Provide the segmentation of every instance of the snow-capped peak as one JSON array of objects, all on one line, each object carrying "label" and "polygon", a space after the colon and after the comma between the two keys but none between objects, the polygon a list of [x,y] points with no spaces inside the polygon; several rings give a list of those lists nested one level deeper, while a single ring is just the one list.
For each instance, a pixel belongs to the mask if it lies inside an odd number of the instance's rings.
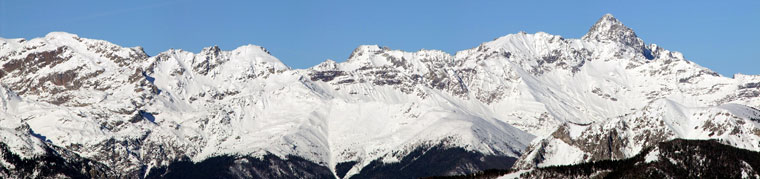
[{"label": "snow-capped peak", "polygon": [[207,47],[203,48],[200,53],[203,54],[214,55],[218,55],[221,50],[217,45],[213,45],[215,46]]},{"label": "snow-capped peak", "polygon": [[354,57],[362,56],[366,54],[372,53],[384,50],[384,49],[377,45],[361,45],[354,49],[352,53],[348,59],[348,61],[351,61],[355,59]]},{"label": "snow-capped peak", "polygon": [[181,50],[171,50],[161,53],[154,58],[153,66],[148,70],[152,74],[154,70],[163,71],[175,71],[182,75],[184,71],[193,71],[198,74],[210,77],[214,79],[231,80],[240,80],[249,79],[289,70],[290,68],[273,56],[265,49],[259,46],[249,45],[242,46],[230,51],[223,51],[217,46],[206,47],[196,54]]},{"label": "snow-capped peak", "polygon": [[631,46],[640,47],[644,45],[643,41],[639,38],[637,36],[633,30],[626,26],[611,14],[606,14],[596,22],[582,39],[590,41],[611,41],[623,43],[625,45]]},{"label": "snow-capped peak", "polygon": [[244,56],[257,57],[252,59],[257,63],[266,63],[271,65],[278,70],[284,70],[290,68],[285,65],[278,59],[271,55],[269,51],[263,47],[250,44],[242,46],[237,48],[232,51],[233,55],[237,55],[239,54]]},{"label": "snow-capped peak", "polygon": [[320,71],[336,70],[338,68],[337,65],[338,63],[331,59],[328,59],[323,62],[317,65],[310,68],[310,69]]},{"label": "snow-capped peak", "polygon": [[[542,32],[511,34],[452,55],[439,50],[402,51],[376,45],[360,45],[345,62],[326,61],[312,68],[292,70],[262,47],[249,45],[226,51],[217,46],[208,47],[196,53],[172,49],[150,58],[139,48],[126,48],[100,40],[82,38],[72,34],[57,32],[33,40],[0,39],[0,95],[0,136],[21,136],[0,141],[10,143],[13,151],[43,145],[58,146],[106,164],[115,170],[144,174],[144,169],[159,168],[184,157],[196,162],[220,155],[263,156],[270,153],[278,157],[297,156],[333,171],[340,177],[358,176],[381,163],[404,162],[417,151],[437,146],[456,148],[480,154],[514,158],[525,153],[523,149],[535,138],[539,137],[521,160],[528,166],[631,156],[651,143],[677,137],[692,138],[721,138],[752,150],[760,148],[759,110],[752,109],[760,107],[760,76],[737,75],[731,80],[686,60],[680,53],[668,51],[655,45],[645,46],[633,31],[609,14],[601,18],[582,39],[568,39]],[[627,141],[625,150],[609,150],[621,141]],[[469,171],[493,166],[480,166]]]},{"label": "snow-capped peak", "polygon": [[69,33],[67,32],[50,32],[44,37],[47,39],[64,38],[78,38],[78,35]]}]

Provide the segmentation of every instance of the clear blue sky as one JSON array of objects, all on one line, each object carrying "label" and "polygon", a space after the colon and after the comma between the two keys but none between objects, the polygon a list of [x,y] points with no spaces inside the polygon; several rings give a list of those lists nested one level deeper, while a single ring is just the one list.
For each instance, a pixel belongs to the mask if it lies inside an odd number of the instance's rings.
[{"label": "clear blue sky", "polygon": [[727,76],[737,73],[760,74],[760,1],[649,1],[645,0],[608,2],[604,1],[401,1],[264,1],[260,2],[212,1],[54,1],[0,0],[0,38],[28,38],[40,37],[52,31],[64,31],[77,34],[82,37],[107,40],[123,46],[143,46],[148,54],[152,55],[173,48],[197,52],[204,47],[216,45],[227,51],[246,44],[261,45],[292,68],[307,68],[328,59],[344,62],[356,45],[375,44],[401,50],[438,49],[451,53],[469,48],[501,36],[522,31],[530,33],[541,31],[569,38],[580,38],[597,19],[606,13],[611,13],[632,29],[648,43],[656,43],[667,49],[683,52],[687,58]]}]

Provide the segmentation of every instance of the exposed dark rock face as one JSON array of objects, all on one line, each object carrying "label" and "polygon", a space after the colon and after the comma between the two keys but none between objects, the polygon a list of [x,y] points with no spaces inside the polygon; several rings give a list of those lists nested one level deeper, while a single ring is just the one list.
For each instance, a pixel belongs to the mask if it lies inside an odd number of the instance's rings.
[{"label": "exposed dark rock face", "polygon": [[[628,141],[624,140],[620,135],[617,129],[613,129],[608,132],[590,135],[585,138],[577,139],[572,139],[570,136],[568,127],[564,125],[559,127],[556,131],[552,133],[551,137],[558,139],[570,145],[578,147],[580,150],[590,153],[583,158],[585,159],[589,159],[593,161],[599,160],[618,159],[624,158],[623,149],[628,145]],[[538,152],[538,156],[528,161],[534,165],[540,163],[546,158],[542,155],[546,153],[547,141],[543,141],[539,145],[531,146],[527,151],[539,150]],[[531,167],[526,167],[521,163],[517,168],[525,169]],[[652,139],[661,141],[665,139],[662,138]],[[649,135],[648,133],[641,135]]]},{"label": "exposed dark rock face", "polygon": [[[42,124],[36,133],[26,124],[27,133],[47,152],[40,156],[24,159],[11,140],[0,140],[0,178],[360,178],[405,178],[473,173],[487,169],[504,169],[520,165],[515,158],[502,155],[505,151],[518,156],[534,136],[549,136],[584,152],[583,161],[596,161],[602,165],[641,166],[613,161],[630,157],[642,149],[654,147],[675,135],[664,127],[662,118],[634,118],[594,129],[597,133],[582,133],[581,138],[571,137],[571,128],[564,126],[551,133],[562,122],[591,118],[600,121],[618,113],[604,107],[619,105],[639,110],[638,101],[653,101],[675,95],[682,97],[715,94],[727,95],[704,98],[709,100],[718,99],[716,105],[732,102],[743,102],[756,106],[760,92],[760,77],[727,83],[700,85],[701,81],[721,81],[717,73],[694,66],[677,53],[643,43],[632,30],[608,15],[595,24],[582,41],[610,48],[598,50],[561,37],[542,33],[508,36],[453,55],[435,49],[412,52],[365,46],[356,49],[347,62],[339,64],[330,60],[313,68],[291,70],[275,59],[240,58],[234,54],[259,49],[247,47],[238,52],[223,51],[216,46],[207,48],[196,54],[174,49],[151,58],[139,48],[123,48],[106,42],[62,35],[48,37],[74,39],[83,45],[57,45],[39,50],[47,44],[25,46],[0,56],[0,92],[7,88],[13,102],[32,102],[20,110],[0,100],[0,122]],[[427,136],[427,131],[399,132],[407,124],[439,125],[437,123],[407,123],[438,118],[438,113],[477,127],[470,127],[477,140],[458,145],[484,145],[502,135],[517,138],[510,148],[484,147],[477,150],[491,155],[443,145],[422,147],[403,155],[394,149],[408,147],[413,143],[385,146],[380,152],[391,151],[400,161],[386,164],[373,153],[370,158],[353,158],[354,153],[336,157],[334,149],[346,146],[362,151],[368,148],[350,143],[333,145],[334,136],[351,136],[357,134],[332,130],[340,117],[325,114],[341,115],[382,105],[395,107],[365,119],[363,114],[350,120],[367,120],[366,124],[388,124],[402,126],[371,125],[391,129],[388,133]],[[274,155],[255,156],[237,156],[237,150],[219,146],[250,145],[246,136],[258,138],[277,138],[280,133],[269,136],[247,135],[272,128],[299,129],[296,134],[287,129],[281,135],[308,134],[316,137],[257,144],[267,147],[281,144],[292,145],[292,150],[267,149],[274,153],[301,155],[295,148],[313,147],[315,155],[278,157]],[[626,176],[614,172],[625,168],[605,168],[592,163],[592,173],[566,172],[540,169],[530,176],[563,177]],[[708,136],[746,134],[760,136],[760,128],[746,129],[708,121],[698,126],[713,132]],[[545,140],[527,150],[538,151],[527,163],[530,168],[566,152],[554,149]],[[652,78],[652,88],[621,83],[633,78],[617,78],[611,74],[637,74],[630,77]],[[597,78],[596,70],[608,68],[599,61],[626,64],[625,71],[617,69],[606,78]],[[652,177],[668,176],[686,165],[662,166],[654,167]],[[551,80],[558,76],[576,76],[599,88],[562,89],[568,86],[580,86],[575,79]],[[520,130],[482,131],[504,121]],[[609,103],[573,102],[587,95],[604,99]],[[405,110],[398,123],[382,121],[385,114],[399,114]],[[192,162],[202,151],[223,155]],[[518,44],[544,44],[527,46],[529,51],[502,43],[508,41]],[[332,161],[348,157],[355,161],[328,164],[313,161]],[[472,122],[471,115],[477,118],[502,121],[498,123]],[[245,128],[253,123],[268,124],[260,128]],[[264,115],[270,110],[290,116]],[[243,53],[244,56],[269,57],[258,53]],[[742,167],[756,170],[756,165],[742,163]],[[528,110],[505,108],[505,106],[524,106]],[[454,134],[464,130],[446,127]],[[747,123],[760,121],[756,114]],[[635,153],[622,149],[637,146]],[[344,106],[357,107],[346,110],[335,110]],[[77,132],[84,127],[92,133]],[[339,141],[366,141],[362,138]],[[61,115],[40,115],[46,113],[61,113]],[[486,170],[505,173],[510,170]],[[319,105],[329,106],[324,108],[311,109]],[[278,104],[300,104],[292,107]],[[511,140],[504,136],[497,141]]]},{"label": "exposed dark rock face", "polygon": [[588,32],[583,38],[584,40],[613,41],[620,42],[626,46],[639,47],[643,47],[644,43],[641,39],[639,39],[633,30],[627,27],[611,15],[607,14],[601,18],[592,26]]},{"label": "exposed dark rock face", "polygon": [[[59,64],[68,60],[69,56],[62,56],[63,52],[68,48],[66,47],[60,47],[56,49],[57,50],[30,54],[23,58],[10,60],[8,63],[4,64],[2,70],[6,73],[13,73],[17,71],[21,74],[33,73],[39,70],[40,68],[48,66],[49,67],[53,67]],[[7,58],[2,60],[8,60]]]},{"label": "exposed dark rock face", "polygon": [[23,158],[12,152],[5,143],[0,142],[0,159],[4,164],[0,165],[0,178],[120,178],[118,172],[113,171],[103,164],[89,159],[83,158],[76,154],[62,148],[45,145],[45,154],[31,158]]},{"label": "exposed dark rock face", "polygon": [[310,73],[311,78],[309,78],[313,81],[322,81],[326,82],[331,81],[337,77],[340,76],[344,76],[345,74],[345,72],[341,71],[318,71],[311,74]]},{"label": "exposed dark rock face", "polygon": [[738,87],[741,89],[750,88],[760,88],[760,83],[748,83],[746,84]]}]

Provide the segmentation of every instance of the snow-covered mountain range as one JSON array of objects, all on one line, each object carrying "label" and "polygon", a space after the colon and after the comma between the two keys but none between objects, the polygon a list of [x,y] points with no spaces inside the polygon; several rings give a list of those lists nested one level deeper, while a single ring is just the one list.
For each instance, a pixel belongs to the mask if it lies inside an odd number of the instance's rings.
[{"label": "snow-covered mountain range", "polygon": [[[224,161],[223,174],[238,177],[282,177],[331,178],[399,176],[410,177],[459,174],[494,168],[528,168],[632,157],[646,148],[674,138],[699,139],[719,139],[724,144],[755,151],[760,149],[760,76],[738,74],[728,78],[687,60],[679,53],[666,50],[654,44],[648,44],[611,15],[606,14],[580,39],[569,39],[541,32],[511,34],[452,55],[438,50],[407,52],[374,45],[358,46],[345,62],[326,61],[309,69],[290,69],[262,47],[249,44],[227,52],[211,46],[198,53],[172,49],[150,57],[139,47],[126,48],[101,40],[89,39],[58,31],[36,39],[0,39],[0,153],[0,176],[72,176],[137,178],[168,177],[198,169],[207,161]],[[51,164],[69,166],[70,170],[47,171]],[[23,161],[50,159],[35,165]]]}]

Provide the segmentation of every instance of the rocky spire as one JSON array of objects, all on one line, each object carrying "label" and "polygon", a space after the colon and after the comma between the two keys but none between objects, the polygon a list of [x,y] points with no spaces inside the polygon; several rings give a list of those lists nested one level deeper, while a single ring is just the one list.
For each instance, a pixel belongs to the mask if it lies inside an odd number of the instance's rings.
[{"label": "rocky spire", "polygon": [[625,26],[612,15],[610,14],[606,14],[596,22],[582,39],[590,41],[612,41],[619,42],[625,45],[629,46],[638,47],[642,47],[645,43],[639,38],[638,38],[633,30]]}]

